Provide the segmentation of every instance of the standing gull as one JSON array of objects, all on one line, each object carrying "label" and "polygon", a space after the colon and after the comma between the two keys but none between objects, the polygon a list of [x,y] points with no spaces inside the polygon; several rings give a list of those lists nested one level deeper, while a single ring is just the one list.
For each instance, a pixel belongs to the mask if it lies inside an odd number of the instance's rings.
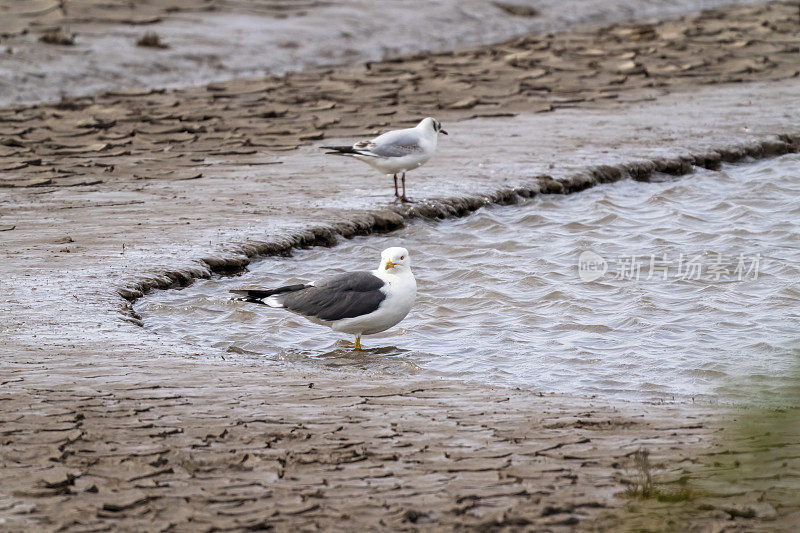
[{"label": "standing gull", "polygon": [[361,350],[360,336],[374,334],[387,330],[402,321],[410,310],[416,295],[416,282],[410,267],[409,253],[405,248],[393,247],[382,251],[380,267],[370,272],[364,271],[345,273],[306,284],[298,284],[263,290],[254,289],[232,290],[238,297],[233,299],[285,309],[305,317],[313,322],[328,326],[337,331],[356,335],[354,349]]},{"label": "standing gull", "polygon": [[[324,146],[320,148],[332,150],[326,154],[342,155],[352,157],[368,164],[380,172],[394,177],[395,197],[403,201],[408,201],[405,189],[405,173],[422,165],[430,159],[436,150],[439,133],[447,135],[440,122],[434,118],[429,117],[422,120],[416,127],[406,129],[389,131],[369,141],[360,141],[351,146]],[[402,172],[402,197],[398,192],[397,174]]]}]

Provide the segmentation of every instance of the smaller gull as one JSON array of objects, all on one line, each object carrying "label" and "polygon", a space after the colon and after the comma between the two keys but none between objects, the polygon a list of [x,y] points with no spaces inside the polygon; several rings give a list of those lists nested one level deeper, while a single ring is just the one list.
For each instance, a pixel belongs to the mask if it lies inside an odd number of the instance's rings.
[{"label": "smaller gull", "polygon": [[405,248],[393,247],[382,251],[380,265],[377,270],[345,273],[306,284],[289,285],[267,290],[255,289],[231,290],[238,296],[234,300],[245,301],[288,310],[305,317],[313,322],[328,326],[335,331],[356,335],[354,349],[361,350],[360,336],[382,332],[394,326],[404,319],[410,310],[416,295],[416,282],[410,267],[409,253]]},{"label": "smaller gull", "polygon": [[[422,120],[416,127],[406,129],[389,131],[369,141],[360,141],[350,146],[322,146],[323,149],[332,150],[326,154],[340,155],[352,157],[368,164],[382,173],[394,176],[395,197],[403,201],[407,201],[405,187],[405,172],[419,167],[428,161],[436,150],[439,133],[447,135],[440,122],[434,118],[429,117]],[[402,171],[402,196],[399,195],[397,176]]]}]

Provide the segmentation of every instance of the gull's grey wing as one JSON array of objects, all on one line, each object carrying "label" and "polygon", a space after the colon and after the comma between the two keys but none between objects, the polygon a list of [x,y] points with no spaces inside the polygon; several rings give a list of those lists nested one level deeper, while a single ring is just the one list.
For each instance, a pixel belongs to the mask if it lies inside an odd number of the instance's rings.
[{"label": "gull's grey wing", "polygon": [[401,157],[416,153],[420,153],[424,150],[418,145],[390,145],[386,146],[379,146],[371,150],[370,153],[380,157],[392,158],[393,157]]},{"label": "gull's grey wing", "polygon": [[330,278],[318,281],[313,285],[298,291],[292,292],[281,298],[281,302],[284,308],[302,315],[328,321],[333,321],[365,315],[377,310],[387,295],[381,290],[386,283],[369,272],[353,272],[338,275]]},{"label": "gull's grey wing", "polygon": [[416,129],[412,128],[410,129],[390,131],[370,141],[363,141],[354,145],[353,148],[363,155],[369,155],[388,158],[395,157],[400,157],[424,151],[419,143],[421,139]]}]

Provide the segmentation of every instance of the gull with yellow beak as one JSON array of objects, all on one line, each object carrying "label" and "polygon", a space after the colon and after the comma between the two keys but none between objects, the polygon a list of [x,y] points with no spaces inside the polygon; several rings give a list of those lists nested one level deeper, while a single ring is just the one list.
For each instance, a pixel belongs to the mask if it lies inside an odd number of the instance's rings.
[{"label": "gull with yellow beak", "polygon": [[306,284],[289,285],[272,289],[246,289],[230,291],[238,296],[233,299],[284,309],[305,317],[313,322],[328,326],[335,331],[355,335],[354,350],[361,350],[361,336],[382,332],[396,325],[406,317],[410,310],[416,295],[416,282],[410,267],[409,251],[401,247],[391,247],[382,252],[380,265],[377,270],[345,273]]}]

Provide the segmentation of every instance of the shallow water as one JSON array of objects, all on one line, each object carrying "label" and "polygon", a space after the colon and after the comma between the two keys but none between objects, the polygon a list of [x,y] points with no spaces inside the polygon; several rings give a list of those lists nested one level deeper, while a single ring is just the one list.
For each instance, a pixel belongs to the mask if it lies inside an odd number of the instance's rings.
[{"label": "shallow water", "polygon": [[[800,379],[800,286],[800,155],[791,156],[646,183],[627,180],[567,196],[540,196],[517,206],[484,208],[470,217],[436,223],[416,222],[391,234],[345,240],[336,247],[301,250],[291,258],[267,258],[251,265],[245,275],[202,280],[183,290],[158,291],[140,300],[135,307],[150,332],[247,358],[263,357],[292,364],[375,374],[441,376],[549,391],[599,394],[632,399],[675,398],[741,403],[781,403]],[[350,338],[280,310],[227,300],[229,288],[264,287],[313,279],[347,270],[376,268],[381,249],[399,244],[410,249],[419,293],[411,314],[397,328],[363,339],[366,352],[350,352]]]}]

